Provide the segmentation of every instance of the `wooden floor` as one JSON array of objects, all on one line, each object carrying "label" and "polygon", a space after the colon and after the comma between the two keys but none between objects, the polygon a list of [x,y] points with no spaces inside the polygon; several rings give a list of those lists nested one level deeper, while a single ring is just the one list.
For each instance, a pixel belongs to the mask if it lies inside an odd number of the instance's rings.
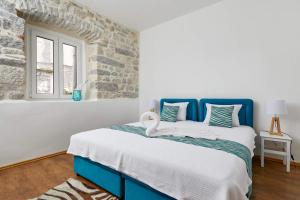
[{"label": "wooden floor", "polygon": [[[80,177],[78,177],[73,173],[72,162],[72,157],[68,155],[61,155],[55,157],[29,164],[1,171],[0,172],[0,200],[21,200],[36,197],[53,187],[60,184],[69,178],[74,177],[88,184],[94,185]],[[253,168],[254,175],[253,180],[253,191],[252,200],[293,200],[300,199],[300,169],[293,166],[291,168],[291,173],[286,173],[282,164],[274,162],[268,161],[265,162],[265,168],[261,168],[258,161],[254,159]]]}]

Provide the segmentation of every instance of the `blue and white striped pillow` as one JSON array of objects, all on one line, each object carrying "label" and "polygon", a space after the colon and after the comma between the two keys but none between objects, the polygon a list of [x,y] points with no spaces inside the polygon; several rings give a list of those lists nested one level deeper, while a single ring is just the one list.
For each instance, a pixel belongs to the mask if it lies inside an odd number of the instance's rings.
[{"label": "blue and white striped pillow", "polygon": [[177,115],[179,110],[179,106],[168,106],[164,105],[161,113],[161,121],[174,122],[178,121],[177,120]]},{"label": "blue and white striped pillow", "polygon": [[209,121],[209,125],[212,126],[216,126],[223,127],[232,128],[232,115],[234,108],[234,106],[224,107],[220,107],[212,106],[211,109],[211,116]]}]

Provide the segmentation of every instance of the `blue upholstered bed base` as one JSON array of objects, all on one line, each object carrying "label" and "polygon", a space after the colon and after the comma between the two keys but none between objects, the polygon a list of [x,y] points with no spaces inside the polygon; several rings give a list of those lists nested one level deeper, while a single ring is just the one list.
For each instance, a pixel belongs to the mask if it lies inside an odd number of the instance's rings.
[{"label": "blue upholstered bed base", "polygon": [[89,180],[99,186],[116,196],[120,199],[129,200],[174,200],[174,199],[160,192],[155,190],[149,186],[136,180],[117,171],[111,169],[105,166],[82,157],[78,156],[74,156],[74,169],[75,173]]},{"label": "blue upholstered bed base", "polygon": [[175,199],[164,194],[156,190],[155,190],[149,186],[134,179],[130,177],[126,176],[124,176],[125,182],[125,200],[175,200]]},{"label": "blue upholstered bed base", "polygon": [[[82,157],[74,156],[74,171],[79,175],[87,179],[118,197],[125,200],[174,200],[174,198],[168,196],[158,191],[143,183],[110,168]],[[201,99],[198,106],[198,101],[195,99],[161,99],[160,104],[162,108],[164,102],[172,103],[181,102],[190,102],[190,103],[187,109],[187,120],[198,121],[202,122],[205,118],[206,114],[206,108],[205,104],[207,103],[224,105],[227,104],[241,104],[243,105],[240,111],[239,116],[240,121],[241,125],[245,125],[253,127],[253,101],[249,99]]]},{"label": "blue upholstered bed base", "polygon": [[85,158],[78,156],[74,156],[74,169],[75,173],[89,180],[99,186],[105,189],[116,196],[120,198],[124,196],[124,185],[123,181],[122,174],[117,171],[116,171],[98,163],[92,161],[86,158]]}]

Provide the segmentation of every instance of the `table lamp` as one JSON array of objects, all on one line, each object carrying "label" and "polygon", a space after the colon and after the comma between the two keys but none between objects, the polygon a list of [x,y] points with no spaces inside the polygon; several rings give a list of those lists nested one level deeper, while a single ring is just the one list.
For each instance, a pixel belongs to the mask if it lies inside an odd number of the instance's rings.
[{"label": "table lamp", "polygon": [[149,103],[149,109],[151,112],[155,112],[157,103],[158,102],[154,99],[152,99]]},{"label": "table lamp", "polygon": [[[278,135],[282,136],[282,132],[281,132],[279,115],[283,115],[287,114],[287,106],[285,101],[283,100],[272,100],[267,102],[266,111],[267,114],[273,115],[270,128],[269,131],[270,134],[274,135]],[[275,132],[274,130],[274,126],[276,130]]]}]

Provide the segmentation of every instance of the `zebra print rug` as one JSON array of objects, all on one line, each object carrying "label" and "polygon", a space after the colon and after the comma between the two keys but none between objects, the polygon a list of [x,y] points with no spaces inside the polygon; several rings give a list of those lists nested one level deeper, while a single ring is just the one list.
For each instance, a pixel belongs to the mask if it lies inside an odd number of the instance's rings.
[{"label": "zebra print rug", "polygon": [[92,188],[81,182],[70,177],[67,181],[51,189],[45,193],[38,197],[37,197],[30,200],[117,200],[119,199],[106,192],[102,191],[98,189]]}]

